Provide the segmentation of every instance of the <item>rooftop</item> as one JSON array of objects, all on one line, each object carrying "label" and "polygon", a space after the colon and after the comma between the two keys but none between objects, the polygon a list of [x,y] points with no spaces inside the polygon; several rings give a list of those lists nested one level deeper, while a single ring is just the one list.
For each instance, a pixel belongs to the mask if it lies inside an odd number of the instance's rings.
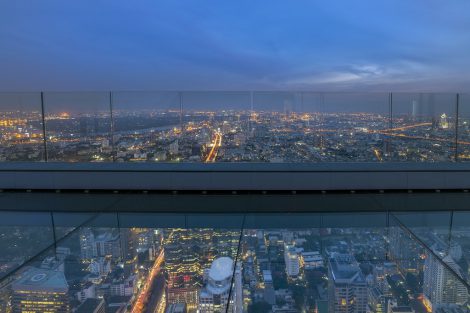
[{"label": "rooftop", "polygon": [[344,284],[365,283],[365,279],[359,267],[357,262],[352,255],[346,254],[336,254],[329,258],[329,268],[333,278],[334,282],[338,284]]},{"label": "rooftop", "polygon": [[12,289],[16,292],[22,291],[26,291],[37,292],[38,291],[50,293],[66,293],[68,290],[68,284],[66,280],[63,272],[59,271],[35,268],[29,268],[22,274],[20,279],[19,279],[13,284]]},{"label": "rooftop", "polygon": [[211,280],[218,281],[223,281],[230,278],[232,276],[233,270],[233,261],[231,258],[227,257],[222,257],[214,260],[211,265],[209,272],[209,276]]}]

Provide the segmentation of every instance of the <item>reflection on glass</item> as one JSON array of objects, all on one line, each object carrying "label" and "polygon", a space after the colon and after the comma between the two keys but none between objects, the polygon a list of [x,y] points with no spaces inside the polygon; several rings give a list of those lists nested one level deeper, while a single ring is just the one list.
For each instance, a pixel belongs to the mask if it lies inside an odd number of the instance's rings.
[{"label": "reflection on glass", "polygon": [[178,151],[177,147],[181,132],[180,126],[181,120],[180,95],[178,92],[112,92],[112,101],[114,128],[113,144],[115,145],[115,160],[118,162],[172,162],[178,159]]},{"label": "reflection on glass", "polygon": [[466,281],[470,283],[470,277],[467,273],[469,272],[470,248],[470,234],[469,230],[470,220],[470,212],[454,212],[452,222],[451,237],[450,243],[446,252],[447,258],[451,258],[455,265],[453,265]]},{"label": "reflection on glass", "polygon": [[393,161],[424,162],[442,162],[455,160],[456,112],[456,94],[393,94],[392,120],[393,126],[387,134],[392,143]]},{"label": "reflection on glass", "polygon": [[0,93],[0,162],[11,161],[44,161],[43,131],[41,101],[41,97],[40,93]]},{"label": "reflection on glass", "polygon": [[0,279],[4,277],[14,270],[21,266],[31,258],[45,249],[54,244],[54,238],[50,214],[46,213],[0,212],[0,243],[1,247],[0,260]]},{"label": "reflection on glass", "polygon": [[180,159],[189,162],[202,162],[206,163],[221,162],[238,162],[249,161],[245,154],[248,145],[245,139],[249,131],[250,115],[250,93],[246,92],[182,92],[183,110],[183,126],[181,138],[179,144],[179,151]]},{"label": "reflection on glass", "polygon": [[[215,221],[223,226],[219,216],[166,214],[160,219],[158,214],[100,214],[82,226],[70,229],[72,220],[57,214],[56,221],[69,230],[57,241],[55,246],[36,256],[3,280],[0,289],[0,305],[4,311],[92,312],[101,308],[107,311],[132,312],[332,312],[384,312],[384,308],[390,308],[391,312],[463,312],[468,297],[466,277],[466,212],[459,213],[451,245],[438,246],[441,234],[434,224],[440,213],[436,212],[425,218],[425,213],[408,226],[402,221],[404,216],[386,218],[385,213],[341,214],[337,213],[319,214],[283,215],[286,227],[279,226],[279,213],[269,219],[269,214],[245,216],[237,215],[228,224],[231,228],[212,227]],[[418,235],[425,232],[425,227],[435,240],[425,242]],[[203,222],[207,221],[207,227],[201,227]]]},{"label": "reflection on glass", "polygon": [[322,99],[322,109],[321,114],[324,127],[322,128],[323,136],[322,148],[329,161],[350,162],[380,162],[387,161],[390,156],[390,150],[388,138],[383,134],[389,129],[389,95],[385,93],[377,93],[375,94],[325,94]]},{"label": "reflection on glass", "polygon": [[466,93],[467,94],[459,94],[458,103],[458,116],[459,116],[457,133],[458,131],[458,140],[457,142],[458,146],[457,160],[462,162],[466,162],[470,161],[470,94]]},{"label": "reflection on glass", "polygon": [[48,161],[83,162],[93,162],[112,161],[110,95],[104,92],[74,93],[58,92],[44,93],[44,98],[46,133],[47,149]]},{"label": "reflection on glass", "polygon": [[120,162],[265,162],[282,163],[351,162],[382,162],[393,161],[420,162],[444,162],[469,159],[470,135],[470,107],[468,94],[460,94],[459,101],[456,94],[428,93],[328,93],[300,92],[236,92],[170,92],[95,92],[75,93],[57,92],[44,94],[46,149],[44,143],[41,109],[41,93],[24,94],[6,93],[0,95],[0,161],[33,161],[44,160],[46,155],[50,161],[83,162],[115,161]]}]

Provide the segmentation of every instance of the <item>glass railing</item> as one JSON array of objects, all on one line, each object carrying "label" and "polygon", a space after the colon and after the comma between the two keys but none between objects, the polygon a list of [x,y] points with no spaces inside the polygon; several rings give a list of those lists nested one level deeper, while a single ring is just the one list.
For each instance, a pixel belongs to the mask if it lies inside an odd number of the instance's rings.
[{"label": "glass railing", "polygon": [[[105,312],[154,312],[456,312],[468,312],[470,279],[469,275],[470,211],[406,211],[381,211],[367,212],[367,201],[363,201],[363,212],[350,212],[320,213],[139,213],[139,204],[133,200],[135,212],[112,212],[129,204],[130,198],[151,196],[133,195],[120,205],[119,201],[102,209],[103,213],[29,212],[1,212],[1,243],[0,312]],[[419,210],[425,203],[422,194],[403,196]]]},{"label": "glass railing", "polygon": [[466,161],[470,159],[470,98],[469,94],[433,93],[344,93],[219,91],[215,92],[162,91],[158,92],[74,92],[0,93],[0,161],[101,162],[194,162],[198,163],[233,162],[314,163],[323,162],[445,162]]}]

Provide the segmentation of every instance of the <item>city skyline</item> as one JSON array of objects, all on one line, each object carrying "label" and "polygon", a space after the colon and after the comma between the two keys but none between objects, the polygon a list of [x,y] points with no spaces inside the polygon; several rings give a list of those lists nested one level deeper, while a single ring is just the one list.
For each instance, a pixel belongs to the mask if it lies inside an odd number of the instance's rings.
[{"label": "city skyline", "polygon": [[293,0],[221,0],[79,0],[16,0],[0,2],[0,227],[0,313],[470,313],[470,0],[411,0]]}]

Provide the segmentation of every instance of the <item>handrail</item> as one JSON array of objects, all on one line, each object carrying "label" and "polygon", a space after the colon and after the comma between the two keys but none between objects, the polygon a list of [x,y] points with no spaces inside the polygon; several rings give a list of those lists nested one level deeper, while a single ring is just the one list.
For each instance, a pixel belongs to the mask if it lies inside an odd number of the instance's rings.
[{"label": "handrail", "polygon": [[217,163],[213,164],[186,164],[96,163],[0,163],[0,189],[79,190],[110,190],[211,191],[331,191],[368,190],[465,190],[470,189],[470,163],[438,163],[434,164],[406,163],[375,164],[371,163],[288,164]]}]

